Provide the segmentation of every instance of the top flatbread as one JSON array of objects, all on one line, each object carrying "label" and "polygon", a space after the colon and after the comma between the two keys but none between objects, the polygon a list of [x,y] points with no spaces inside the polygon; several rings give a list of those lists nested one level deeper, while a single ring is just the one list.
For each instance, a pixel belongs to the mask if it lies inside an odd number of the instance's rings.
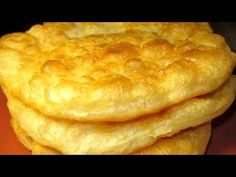
[{"label": "top flatbread", "polygon": [[130,120],[146,114],[157,112],[169,106],[184,100],[213,91],[219,87],[230,75],[235,65],[235,57],[221,36],[213,34],[208,24],[204,23],[88,23],[47,23],[43,25],[36,25],[25,33],[15,33],[3,36],[0,40],[0,83],[9,90],[12,95],[21,99],[24,103],[48,116],[83,121],[119,121]]}]

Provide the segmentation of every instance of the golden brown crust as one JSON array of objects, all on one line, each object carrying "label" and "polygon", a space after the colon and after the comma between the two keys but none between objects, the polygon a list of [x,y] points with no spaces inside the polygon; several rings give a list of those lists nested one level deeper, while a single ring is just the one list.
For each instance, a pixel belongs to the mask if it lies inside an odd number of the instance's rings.
[{"label": "golden brown crust", "polygon": [[[132,154],[136,155],[156,155],[154,154],[163,155],[186,154],[204,154],[207,147],[208,142],[211,135],[211,123],[205,123],[205,124],[179,132],[179,133],[167,138],[162,138],[152,145],[143,149]],[[34,140],[20,127],[16,121],[12,117],[12,125],[15,132],[17,136],[21,143],[29,149],[31,150],[33,155],[58,155],[62,154],[62,153],[56,150],[42,145]]]},{"label": "golden brown crust", "polygon": [[[50,23],[42,26],[36,25],[25,33],[16,33],[4,36],[0,39],[0,68],[0,83],[9,90],[11,94],[17,97],[27,104],[48,116],[52,117],[84,121],[121,121],[130,120],[146,114],[157,112],[171,105],[190,98],[210,92],[216,89],[229,77],[235,64],[235,56],[230,51],[223,38],[212,33],[208,24],[203,23],[134,23],[106,24],[102,25],[91,23],[86,24],[76,23]],[[85,36],[93,33],[97,34],[101,33],[106,35],[99,35]],[[97,27],[91,29],[91,25]]]},{"label": "golden brown crust", "polygon": [[8,106],[11,114],[28,134],[41,144],[47,146],[57,149],[64,154],[128,154],[155,143],[158,139],[176,134],[180,131],[190,127],[194,127],[201,124],[209,121],[223,113],[230,105],[234,99],[236,83],[236,77],[232,76],[223,86],[214,92],[203,96],[194,98],[168,108],[158,113],[150,115],[146,115],[135,120],[119,123],[81,123],[73,121],[51,119],[41,114],[26,106],[21,102],[7,93],[5,89],[8,99]]}]

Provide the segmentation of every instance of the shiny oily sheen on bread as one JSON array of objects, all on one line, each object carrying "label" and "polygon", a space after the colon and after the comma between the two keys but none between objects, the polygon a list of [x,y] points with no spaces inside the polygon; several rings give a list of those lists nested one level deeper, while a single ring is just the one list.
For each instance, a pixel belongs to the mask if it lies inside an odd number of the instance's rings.
[{"label": "shiny oily sheen on bread", "polygon": [[[133,155],[156,155],[154,154],[163,155],[186,154],[196,155],[199,154],[204,154],[207,147],[208,142],[211,135],[211,123],[206,123],[196,127],[187,129],[180,132],[170,137],[160,139],[156,142],[150,146],[133,153]],[[19,125],[12,117],[11,123],[14,130],[20,142],[26,147],[31,150],[33,155],[59,155],[63,153],[49,147],[44,146],[37,142],[28,135]]]},{"label": "shiny oily sheen on bread", "polygon": [[12,116],[27,133],[31,137],[42,145],[56,149],[64,154],[129,154],[151,145],[161,138],[171,136],[181,131],[190,127],[194,127],[209,121],[220,115],[230,106],[234,99],[236,90],[236,77],[233,76],[219,88],[216,91],[206,95],[190,99],[172,106],[160,112],[153,114],[142,116],[135,120],[115,123],[83,123],[76,121],[62,120],[49,118],[31,108],[26,106],[16,98],[12,96],[5,90],[4,91],[8,99],[8,107]]},{"label": "shiny oily sheen on bread", "polygon": [[160,111],[169,106],[187,99],[210,92],[218,88],[230,75],[235,64],[235,57],[221,36],[212,33],[208,23],[100,23],[47,23],[46,24],[33,26],[30,30],[24,33],[14,33],[3,36],[0,40],[0,83],[14,96],[35,109],[50,117],[84,121],[120,121],[131,120],[143,115]]},{"label": "shiny oily sheen on bread", "polygon": [[33,26],[30,30],[24,33],[15,33],[3,36],[0,40],[0,83],[13,95],[29,106],[49,117],[83,121],[109,121],[113,122],[131,120],[144,115],[158,112],[172,105],[191,98],[211,92],[219,87],[230,75],[235,65],[235,56],[230,50],[222,37],[213,33],[207,23],[82,23],[45,23],[47,24]]}]

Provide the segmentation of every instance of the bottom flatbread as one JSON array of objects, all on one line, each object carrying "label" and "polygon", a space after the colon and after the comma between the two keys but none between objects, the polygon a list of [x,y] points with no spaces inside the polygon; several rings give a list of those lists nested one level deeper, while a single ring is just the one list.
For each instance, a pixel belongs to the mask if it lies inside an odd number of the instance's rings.
[{"label": "bottom flatbread", "polygon": [[136,119],[138,120],[119,122],[111,122],[99,123],[81,122],[66,120],[61,120],[54,118],[48,117],[26,105],[19,99],[14,97],[5,88],[5,92],[8,98],[8,107],[11,114],[17,121],[20,125],[27,133],[31,137],[41,144],[58,150],[64,154],[131,154],[139,150],[152,145],[160,139],[165,137],[169,137],[181,131],[191,127],[195,127],[204,123],[208,122],[222,114],[227,110],[233,101],[235,96],[236,82],[236,76],[232,76],[218,89],[211,93],[193,98],[169,107],[157,113],[143,116]]},{"label": "bottom flatbread", "polygon": [[[176,134],[171,137],[159,139],[157,142],[150,146],[138,151],[133,154],[144,155],[164,155],[187,154],[191,155],[191,154],[195,155],[200,154],[204,154],[206,150],[211,134],[211,123],[208,122],[197,127],[187,129],[182,131],[177,134]],[[52,148],[44,146],[37,142],[29,136],[27,134],[19,125],[15,120],[14,118],[11,120],[12,126],[19,140],[24,146],[32,151],[32,154],[39,155],[58,155],[62,154],[62,153]]]}]

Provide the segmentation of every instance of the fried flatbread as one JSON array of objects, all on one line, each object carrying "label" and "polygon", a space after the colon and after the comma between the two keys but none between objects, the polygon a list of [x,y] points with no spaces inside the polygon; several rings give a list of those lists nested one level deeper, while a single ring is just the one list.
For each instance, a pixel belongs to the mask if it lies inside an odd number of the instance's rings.
[{"label": "fried flatbread", "polygon": [[146,147],[154,143],[159,139],[164,137],[168,137],[190,127],[194,127],[209,121],[220,115],[230,106],[234,99],[236,87],[236,77],[232,76],[227,82],[214,92],[209,94],[191,99],[175,105],[155,114],[147,115],[140,117],[136,120],[116,123],[84,123],[73,121],[47,118],[42,114],[37,112],[31,108],[26,106],[20,101],[5,92],[8,98],[8,106],[11,114],[25,131],[34,139],[41,144],[58,150],[64,154],[129,154]]},{"label": "fried flatbread", "polygon": [[49,155],[57,155],[62,154],[56,150],[49,147],[48,147],[41,145],[38,143],[23,130],[20,126],[15,120],[13,117],[11,120],[11,124],[14,131],[19,141],[28,149],[32,151],[32,154],[40,155],[40,154],[44,155],[48,154]]},{"label": "fried flatbread", "polygon": [[[173,135],[172,137],[159,139],[158,141],[149,147],[147,147],[132,154],[141,155],[157,155],[155,154],[161,155],[192,154],[190,155],[199,154],[204,154],[207,147],[208,142],[211,135],[211,123],[206,123],[197,127],[187,129],[182,131],[177,134]],[[20,142],[27,148],[32,151],[32,154],[39,155],[59,155],[62,153],[54,149],[44,146],[39,143],[38,143],[29,136],[27,134],[18,124],[14,119],[14,118],[11,120],[12,126]]]},{"label": "fried flatbread", "polygon": [[157,142],[149,147],[147,147],[133,154],[146,155],[153,155],[151,154],[160,155],[199,155],[204,154],[207,148],[208,143],[211,136],[211,123],[205,123],[205,124],[197,126],[197,127],[187,129],[180,132],[170,137],[157,140]]},{"label": "fried flatbread", "polygon": [[[51,23],[43,25],[36,25],[25,33],[15,33],[3,36],[0,40],[0,84],[6,88],[13,95],[29,106],[49,117],[83,121],[122,121],[131,120],[147,114],[158,112],[170,106],[188,99],[211,92],[219,87],[231,74],[236,62],[235,57],[222,37],[212,33],[208,24],[202,23],[109,23],[102,24],[59,23]],[[91,30],[92,26],[98,26]]]}]

